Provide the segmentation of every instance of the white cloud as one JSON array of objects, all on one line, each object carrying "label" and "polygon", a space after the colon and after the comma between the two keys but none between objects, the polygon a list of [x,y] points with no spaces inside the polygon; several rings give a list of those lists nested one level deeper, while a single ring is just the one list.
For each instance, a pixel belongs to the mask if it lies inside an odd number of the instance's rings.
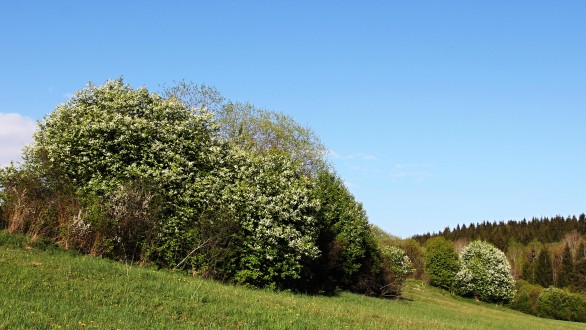
[{"label": "white cloud", "polygon": [[412,179],[415,182],[420,182],[426,179],[434,177],[434,173],[429,170],[433,168],[433,166],[429,164],[412,164],[406,165],[400,164],[396,164],[393,171],[391,171],[390,176],[394,182],[398,181],[399,179],[408,178]]},{"label": "white cloud", "polygon": [[356,160],[373,161],[378,160],[378,157],[375,156],[370,154],[362,153],[354,153],[356,154],[351,154],[344,157],[345,158],[351,160],[358,159]]},{"label": "white cloud", "polygon": [[393,167],[395,167],[395,169],[399,169],[414,168],[429,168],[434,167],[430,164],[397,164]]},{"label": "white cloud", "polygon": [[336,152],[332,150],[328,150],[325,152],[326,156],[333,158],[331,159],[346,160],[355,160],[370,161],[374,161],[378,160],[378,157],[374,155],[366,153],[359,153],[347,154],[343,155]]},{"label": "white cloud", "polygon": [[12,161],[21,161],[21,152],[23,147],[32,142],[32,136],[36,128],[36,122],[31,119],[15,113],[0,113],[0,166],[6,166]]}]

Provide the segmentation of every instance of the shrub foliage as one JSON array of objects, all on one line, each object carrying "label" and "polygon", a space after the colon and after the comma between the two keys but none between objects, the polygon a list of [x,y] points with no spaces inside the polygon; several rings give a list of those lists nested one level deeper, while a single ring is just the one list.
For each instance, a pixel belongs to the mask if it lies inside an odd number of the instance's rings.
[{"label": "shrub foliage", "polygon": [[431,285],[448,290],[452,289],[454,277],[459,270],[458,255],[454,249],[453,243],[440,236],[431,239],[426,242],[426,249],[424,263],[425,271],[429,279]]},{"label": "shrub foliage", "polygon": [[540,285],[532,284],[524,280],[517,280],[515,284],[516,290],[515,296],[511,304],[511,308],[526,313],[526,314],[537,315],[538,311],[538,300],[541,293],[543,289]]},{"label": "shrub foliage", "polygon": [[538,316],[543,317],[571,321],[586,322],[586,298],[581,295],[569,292],[563,289],[550,287],[543,290],[538,300]]}]

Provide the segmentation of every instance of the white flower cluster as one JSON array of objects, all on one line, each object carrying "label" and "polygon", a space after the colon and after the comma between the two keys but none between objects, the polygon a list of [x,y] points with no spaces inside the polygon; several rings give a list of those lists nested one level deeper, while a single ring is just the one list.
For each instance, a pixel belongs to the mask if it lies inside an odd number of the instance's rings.
[{"label": "white flower cluster", "polygon": [[[238,220],[244,231],[246,263],[242,265],[243,270],[258,269],[257,263],[251,263],[250,259],[254,258],[261,266],[264,274],[272,274],[284,278],[298,278],[303,259],[315,259],[321,254],[315,243],[317,238],[315,220],[311,215],[318,206],[316,201],[308,198],[312,182],[306,177],[297,175],[294,162],[284,154],[274,153],[253,155],[236,148],[232,155],[233,171],[223,175],[231,176],[221,192],[221,200],[239,216]],[[240,281],[247,282],[250,272],[244,271],[240,276]]]}]

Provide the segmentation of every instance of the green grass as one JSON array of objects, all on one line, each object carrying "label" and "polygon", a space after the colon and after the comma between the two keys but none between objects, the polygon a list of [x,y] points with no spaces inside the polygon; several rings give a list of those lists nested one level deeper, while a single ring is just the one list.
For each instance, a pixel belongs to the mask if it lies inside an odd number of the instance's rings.
[{"label": "green grass", "polygon": [[418,281],[408,281],[404,291],[405,300],[384,300],[346,293],[333,297],[299,295],[286,292],[273,292],[226,285],[177,273],[132,266],[64,251],[44,243],[29,244],[24,237],[0,232],[0,329],[78,329],[85,328],[108,329],[194,329],[205,328],[240,329],[428,329],[586,329],[586,324],[541,319],[497,306],[454,297],[444,291],[429,287]]}]

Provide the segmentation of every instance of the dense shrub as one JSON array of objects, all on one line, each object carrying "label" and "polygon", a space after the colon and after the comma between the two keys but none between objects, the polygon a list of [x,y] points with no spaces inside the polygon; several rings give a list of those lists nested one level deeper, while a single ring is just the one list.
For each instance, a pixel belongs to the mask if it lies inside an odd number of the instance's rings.
[{"label": "dense shrub", "polygon": [[426,242],[425,249],[424,267],[427,275],[429,277],[430,285],[448,290],[452,289],[454,277],[459,270],[458,255],[454,249],[453,243],[440,236],[431,239]]},{"label": "dense shrub", "polygon": [[412,239],[408,239],[401,242],[400,247],[405,253],[409,259],[413,267],[413,273],[409,276],[415,279],[422,279],[424,272],[424,252],[421,246],[416,240]]},{"label": "dense shrub", "polygon": [[511,308],[529,314],[533,315],[537,315],[538,311],[538,299],[543,289],[540,285],[531,284],[524,280],[517,280],[515,284],[516,290],[515,296],[511,304]]},{"label": "dense shrub", "polygon": [[[370,262],[379,262],[376,244],[369,244],[372,237],[366,214],[361,204],[356,201],[345,186],[342,180],[334,174],[328,171],[320,171],[316,179],[316,183],[312,192],[313,199],[319,201],[320,205],[316,212],[317,245],[322,254],[311,266],[312,273],[308,277],[313,278],[309,286],[315,286],[319,290],[330,292],[336,288],[349,289],[356,281],[360,270],[370,269],[372,265],[365,265]],[[369,255],[374,257],[369,260]]]},{"label": "dense shrub", "polygon": [[476,241],[471,243],[462,250],[459,257],[460,269],[454,279],[454,288],[456,293],[462,296],[469,297],[474,297],[487,302],[504,303],[508,303],[512,301],[515,295],[514,288],[514,281],[512,277],[509,263],[504,253],[489,243],[481,241]]},{"label": "dense shrub", "polygon": [[586,322],[586,297],[582,295],[569,292],[565,290],[552,287],[543,290],[538,300],[538,316],[548,318],[571,321]]}]

